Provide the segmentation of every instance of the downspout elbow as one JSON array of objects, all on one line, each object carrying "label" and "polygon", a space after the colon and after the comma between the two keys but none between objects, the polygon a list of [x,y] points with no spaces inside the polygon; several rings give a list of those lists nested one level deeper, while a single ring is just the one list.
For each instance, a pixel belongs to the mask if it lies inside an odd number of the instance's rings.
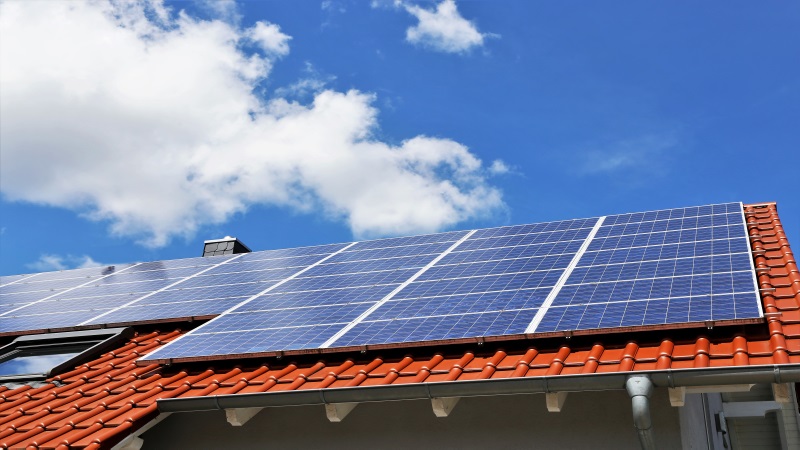
[{"label": "downspout elbow", "polygon": [[653,384],[649,377],[645,375],[630,376],[626,381],[626,390],[631,398],[634,423],[643,450],[655,450],[656,448],[650,412],[650,397],[653,391]]}]

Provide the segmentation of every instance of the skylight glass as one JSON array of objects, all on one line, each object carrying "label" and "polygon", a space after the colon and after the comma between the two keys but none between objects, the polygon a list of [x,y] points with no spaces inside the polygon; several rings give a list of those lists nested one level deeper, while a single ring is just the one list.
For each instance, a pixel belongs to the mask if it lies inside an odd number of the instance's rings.
[{"label": "skylight glass", "polygon": [[80,354],[82,350],[70,351],[61,353],[49,354],[26,354],[26,352],[19,352],[18,356],[12,358],[0,363],[0,376],[45,373],[49,372],[52,368]]}]

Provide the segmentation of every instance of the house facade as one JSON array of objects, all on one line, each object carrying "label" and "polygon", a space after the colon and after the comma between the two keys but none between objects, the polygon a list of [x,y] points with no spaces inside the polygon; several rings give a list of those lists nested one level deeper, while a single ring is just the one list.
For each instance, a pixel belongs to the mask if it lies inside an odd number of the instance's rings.
[{"label": "house facade", "polygon": [[[115,448],[119,449],[315,447],[380,448],[420,447],[465,448],[489,447],[552,448],[672,448],[699,449],[800,448],[796,383],[800,381],[800,273],[773,203],[744,205],[744,215],[763,318],[736,324],[683,327],[657,326],[502,338],[443,341],[398,345],[181,360],[147,358],[198,328],[214,315],[43,328],[19,331],[1,328],[0,370],[16,361],[45,361],[51,363],[38,374],[0,372],[0,448]],[[6,278],[0,294],[22,295],[23,278]]]}]

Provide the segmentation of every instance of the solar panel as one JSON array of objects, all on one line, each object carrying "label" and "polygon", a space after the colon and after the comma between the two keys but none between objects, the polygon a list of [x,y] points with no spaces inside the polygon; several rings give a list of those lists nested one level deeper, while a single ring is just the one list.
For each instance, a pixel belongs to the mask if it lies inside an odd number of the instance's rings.
[{"label": "solar panel", "polygon": [[738,323],[757,321],[762,317],[741,203],[735,203],[476,230],[448,236],[444,234],[358,243],[268,293],[253,298],[148,356],[147,360],[186,359],[322,349],[393,345],[416,342],[558,333],[654,326],[694,326],[703,322]]},{"label": "solar panel", "polygon": [[762,316],[742,208],[739,204],[728,204],[676,209],[646,213],[608,216],[537,327],[536,332],[661,325],[751,318]]}]

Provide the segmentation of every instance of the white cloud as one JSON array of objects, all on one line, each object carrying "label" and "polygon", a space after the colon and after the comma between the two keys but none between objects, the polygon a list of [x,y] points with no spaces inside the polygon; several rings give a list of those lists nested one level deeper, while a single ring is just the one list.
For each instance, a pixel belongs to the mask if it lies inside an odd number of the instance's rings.
[{"label": "white cloud", "polygon": [[403,2],[395,2],[401,6],[409,13],[416,17],[420,21],[417,25],[410,27],[406,30],[406,39],[409,43],[448,53],[464,53],[474,48],[483,46],[487,34],[482,34],[473,23],[467,20],[459,14],[454,0],[444,0],[431,10]]},{"label": "white cloud", "polygon": [[269,55],[284,56],[289,53],[289,48],[288,41],[292,38],[281,32],[279,25],[258,21],[253,28],[248,29],[247,35],[249,39],[258,44],[263,51]]},{"label": "white cloud", "polygon": [[664,172],[665,160],[669,153],[674,152],[678,142],[676,136],[671,133],[662,133],[660,134],[649,134],[628,138],[605,144],[596,144],[589,150],[578,152],[582,161],[578,167],[580,172],[584,174],[592,174],[613,173],[634,168],[650,168],[649,174]]},{"label": "white cloud", "polygon": [[86,255],[77,256],[71,255],[42,254],[37,261],[25,265],[29,268],[41,272],[84,268],[105,266],[106,265],[92,259],[90,256]]},{"label": "white cloud", "polygon": [[466,147],[452,140],[419,136],[394,146],[376,139],[377,113],[372,95],[353,90],[346,92],[321,90],[306,104],[278,97],[265,103],[253,91],[267,76],[286,39],[273,40],[278,51],[261,55],[244,53],[240,44],[258,33],[258,27],[243,30],[223,21],[202,21],[183,13],[161,18],[150,11],[161,3],[48,2],[8,2],[0,4],[0,169],[5,199],[70,208],[96,220],[108,221],[114,234],[137,237],[145,245],[162,246],[175,236],[190,237],[203,225],[222,223],[254,204],[280,205],[308,212],[323,212],[329,219],[345,221],[357,237],[436,231],[470,218],[483,216],[503,207],[500,191],[488,183],[490,172]]},{"label": "white cloud", "polygon": [[508,165],[501,160],[494,160],[491,164],[488,169],[490,173],[499,175],[508,173],[512,170]]},{"label": "white cloud", "polygon": [[304,70],[305,76],[288,86],[280,87],[275,90],[275,96],[294,99],[303,99],[317,94],[325,90],[328,84],[336,80],[336,76],[324,74],[317,70],[311,62],[306,61]]},{"label": "white cloud", "polygon": [[238,23],[242,18],[235,0],[199,0],[198,5],[203,8],[217,18],[230,23]]}]

